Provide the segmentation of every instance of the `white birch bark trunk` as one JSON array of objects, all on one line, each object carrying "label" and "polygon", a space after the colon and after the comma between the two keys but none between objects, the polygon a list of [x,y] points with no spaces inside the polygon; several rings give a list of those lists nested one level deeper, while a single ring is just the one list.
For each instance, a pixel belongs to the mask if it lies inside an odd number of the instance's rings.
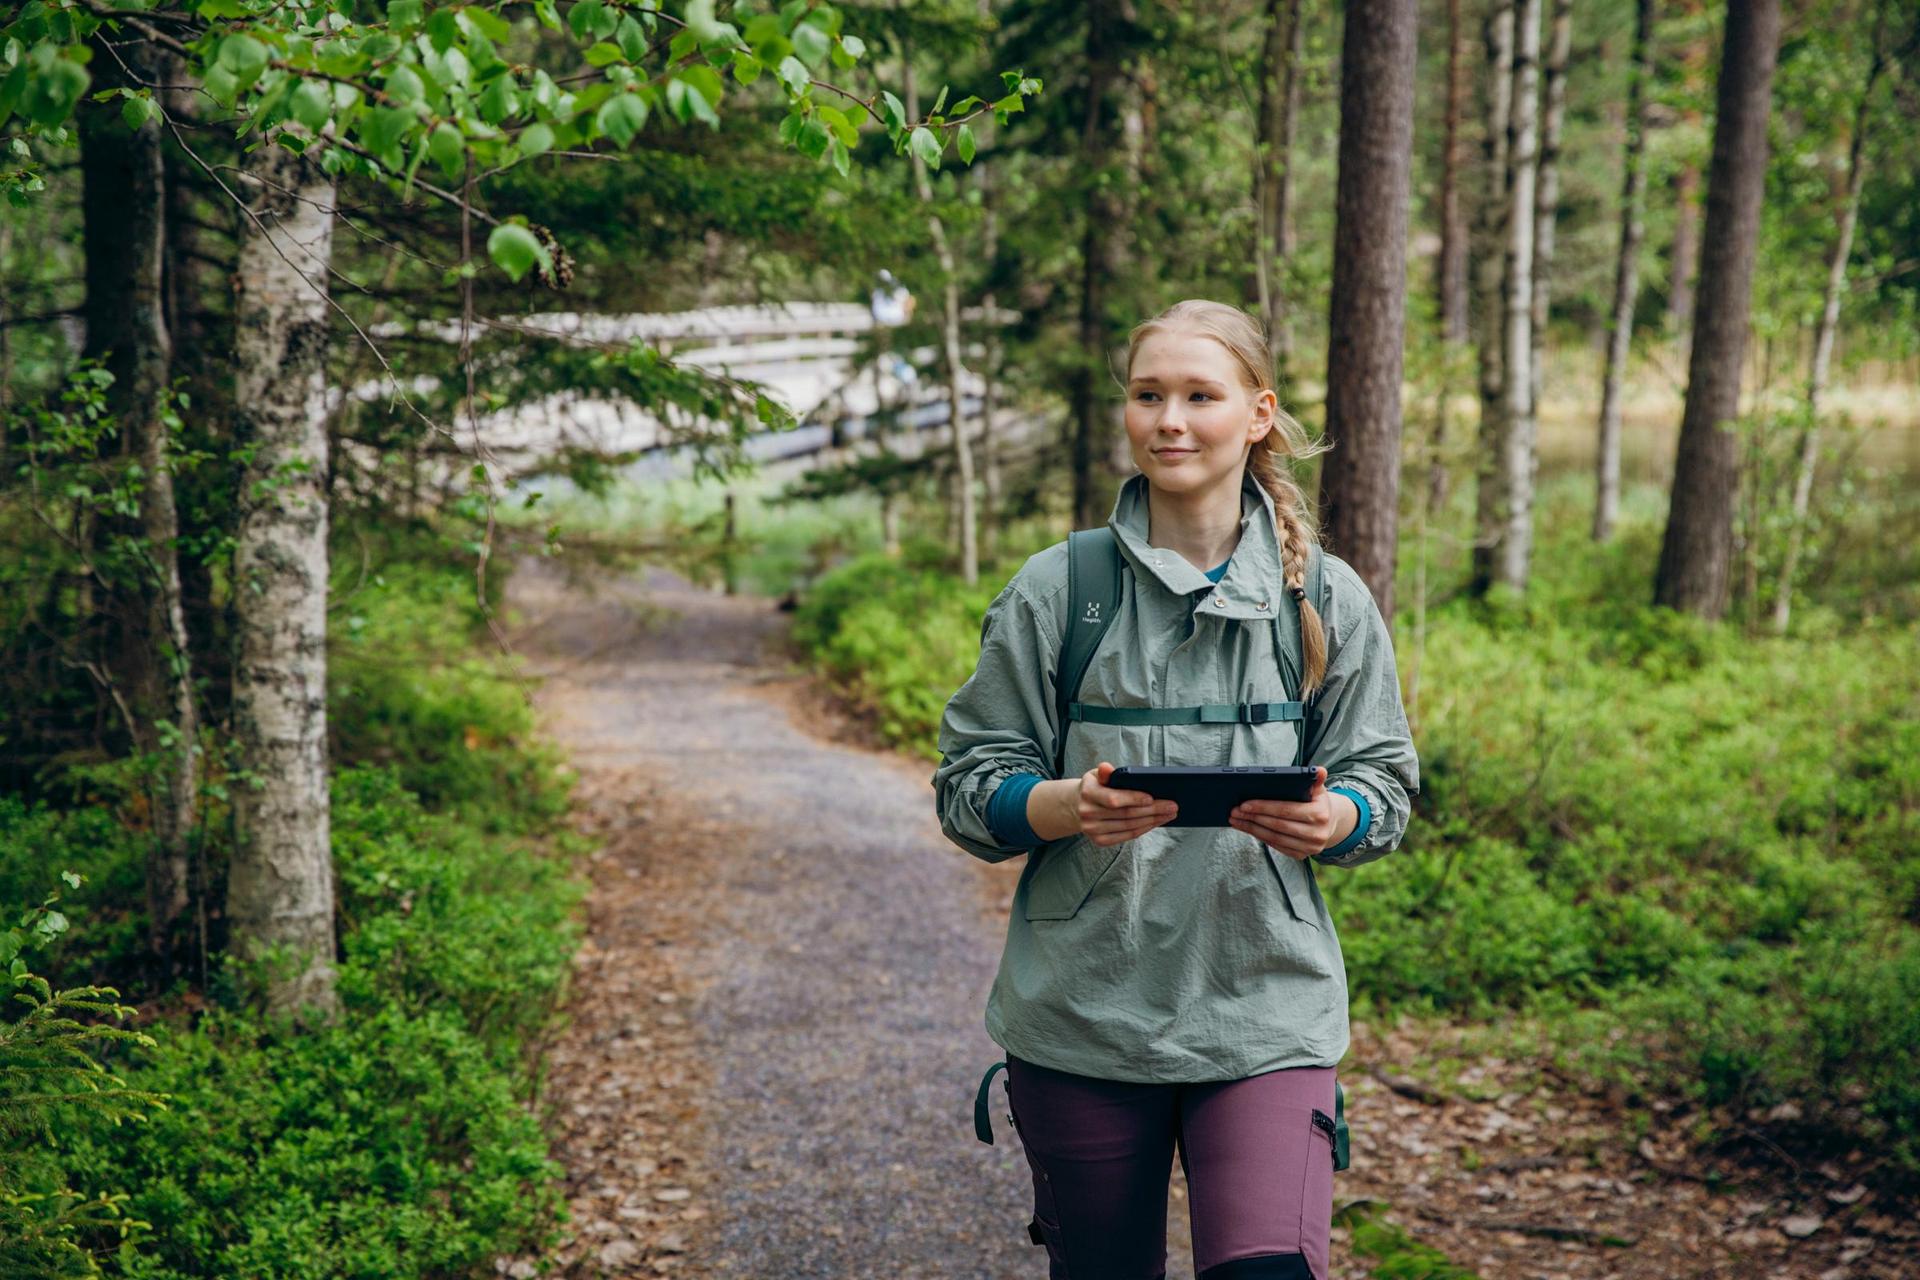
[{"label": "white birch bark trunk", "polygon": [[1532,277],[1537,166],[1538,84],[1541,0],[1520,0],[1515,15],[1512,109],[1509,150],[1510,167],[1508,228],[1505,263],[1505,339],[1503,347],[1500,452],[1503,474],[1504,530],[1498,557],[1500,580],[1518,591],[1526,587],[1530,546],[1534,443],[1531,366]]},{"label": "white birch bark trunk", "polygon": [[1644,234],[1646,97],[1651,83],[1653,0],[1638,0],[1634,50],[1627,110],[1620,241],[1599,430],[1593,539],[1602,542],[1610,538],[1617,518],[1620,496],[1621,404],[1626,363],[1630,354],[1634,304],[1638,294],[1638,258]]},{"label": "white birch bark trunk", "polygon": [[[963,376],[959,291],[956,263],[939,214],[929,213],[930,232],[944,278],[942,332],[951,436],[955,453],[954,505],[959,527],[961,575],[969,587],[977,583],[979,574],[978,519],[974,489],[975,467],[964,413]],[[919,120],[918,90],[910,57],[903,59],[904,86],[908,119]],[[934,197],[927,166],[915,154],[911,162],[917,194],[922,203],[931,207]]]},{"label": "white birch bark trunk", "polygon": [[328,581],[324,359],[328,336],[327,268],[331,247],[334,183],[309,160],[274,145],[253,154],[250,216],[243,220],[236,284],[236,394],[242,437],[253,448],[242,492],[242,514],[234,563],[238,642],[233,695],[234,730],[243,765],[254,776],[233,789],[237,838],[229,876],[227,908],[232,951],[247,961],[284,946],[285,962],[265,974],[264,993],[269,1010],[331,1016],[337,1009],[326,721],[326,612]]},{"label": "white birch bark trunk", "polygon": [[1822,429],[1820,411],[1829,375],[1848,263],[1855,234],[1865,171],[1864,146],[1868,123],[1870,98],[1887,61],[1878,49],[1880,31],[1876,30],[1875,58],[1857,107],[1850,147],[1846,192],[1838,232],[1829,264],[1822,311],[1815,340],[1808,386],[1808,420],[1800,442],[1787,547],[1780,567],[1771,622],[1776,634],[1785,634],[1789,624],[1793,580],[1802,547]]}]

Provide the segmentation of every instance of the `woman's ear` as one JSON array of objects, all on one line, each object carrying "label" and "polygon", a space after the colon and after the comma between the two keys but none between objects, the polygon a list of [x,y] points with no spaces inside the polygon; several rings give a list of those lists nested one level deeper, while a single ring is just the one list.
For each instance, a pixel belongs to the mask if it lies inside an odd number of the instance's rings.
[{"label": "woman's ear", "polygon": [[1275,424],[1275,412],[1277,408],[1277,395],[1272,389],[1263,389],[1254,397],[1248,432],[1248,444],[1257,443],[1268,435]]}]

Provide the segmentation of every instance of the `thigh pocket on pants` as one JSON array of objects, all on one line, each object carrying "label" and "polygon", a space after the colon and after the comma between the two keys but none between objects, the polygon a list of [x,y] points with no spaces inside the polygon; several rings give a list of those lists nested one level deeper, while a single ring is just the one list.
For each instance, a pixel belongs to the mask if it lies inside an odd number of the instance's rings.
[{"label": "thigh pocket on pants", "polygon": [[1305,1143],[1305,1166],[1299,1238],[1301,1250],[1316,1280],[1328,1278],[1334,1179],[1334,1119],[1316,1108],[1311,1110],[1309,1130]]}]

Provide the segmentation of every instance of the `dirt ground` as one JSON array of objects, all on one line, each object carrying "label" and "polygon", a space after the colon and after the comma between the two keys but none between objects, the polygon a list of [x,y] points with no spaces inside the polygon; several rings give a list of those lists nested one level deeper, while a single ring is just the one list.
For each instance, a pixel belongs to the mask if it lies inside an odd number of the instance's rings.
[{"label": "dirt ground", "polygon": [[[535,563],[514,576],[515,642],[541,680],[540,721],[581,772],[577,825],[602,841],[590,864],[589,935],[577,958],[569,1025],[552,1056],[546,1107],[572,1205],[571,1236],[552,1258],[499,1260],[503,1275],[750,1277],[1041,1277],[1046,1261],[1025,1239],[1029,1186],[1015,1136],[996,1113],[996,1147],[971,1138],[971,1087],[997,1052],[979,1022],[1020,862],[988,866],[944,842],[932,820],[927,763],[889,751],[785,655],[785,618],[769,601],[711,596],[665,574],[586,586]],[[1854,1280],[1920,1276],[1920,1231],[1909,1207],[1883,1199],[1862,1152],[1808,1169],[1756,1142],[1712,1152],[1686,1150],[1683,1117],[1669,1112],[1642,1138],[1617,1098],[1581,1091],[1539,1063],[1472,1050],[1472,1027],[1356,1024],[1346,1081],[1354,1165],[1336,1181],[1336,1202],[1379,1201],[1389,1222],[1487,1280],[1778,1276]],[[1169,1277],[1192,1276],[1178,1162],[1169,1214]],[[1335,1274],[1355,1280],[1369,1271],[1336,1231]]]}]

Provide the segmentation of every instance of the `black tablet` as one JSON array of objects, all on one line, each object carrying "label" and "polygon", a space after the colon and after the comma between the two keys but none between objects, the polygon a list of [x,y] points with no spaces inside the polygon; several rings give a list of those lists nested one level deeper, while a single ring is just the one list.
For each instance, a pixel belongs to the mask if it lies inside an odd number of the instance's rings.
[{"label": "black tablet", "polygon": [[1319,771],[1316,766],[1280,766],[1123,766],[1115,768],[1105,784],[1112,789],[1144,792],[1158,799],[1172,799],[1178,806],[1178,814],[1167,827],[1226,827],[1232,809],[1247,799],[1302,801],[1308,799]]}]

